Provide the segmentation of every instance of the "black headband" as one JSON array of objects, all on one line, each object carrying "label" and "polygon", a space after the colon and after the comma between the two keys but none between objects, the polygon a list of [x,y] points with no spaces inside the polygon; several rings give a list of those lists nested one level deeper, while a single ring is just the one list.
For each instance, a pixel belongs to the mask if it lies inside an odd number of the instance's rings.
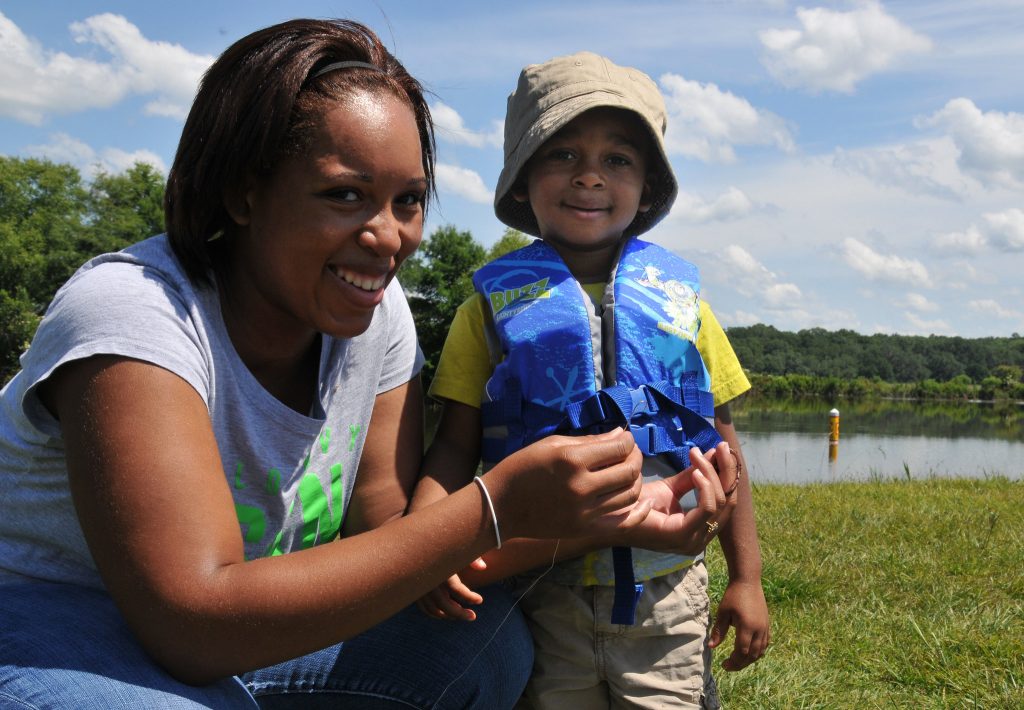
[{"label": "black headband", "polygon": [[381,68],[373,64],[365,62],[352,60],[353,61],[340,61],[329,64],[320,69],[309,78],[314,79],[333,71],[351,68],[361,68],[368,69],[380,72]]}]

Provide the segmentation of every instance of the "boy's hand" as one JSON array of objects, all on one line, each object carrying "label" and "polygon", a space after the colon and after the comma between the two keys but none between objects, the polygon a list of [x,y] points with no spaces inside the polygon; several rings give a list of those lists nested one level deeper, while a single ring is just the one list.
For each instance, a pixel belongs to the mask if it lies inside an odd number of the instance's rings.
[{"label": "boy's hand", "polygon": [[[699,468],[695,463],[674,475],[644,482],[640,496],[640,500],[649,499],[653,502],[653,511],[669,515],[683,512],[679,500],[687,493],[695,487],[692,473]],[[718,448],[713,448],[703,452],[703,456],[714,468],[718,454]],[[718,474],[720,487],[727,490],[725,478],[730,472],[720,470],[716,467],[714,471]],[[710,487],[714,490],[714,484]],[[720,460],[729,460],[725,458]]]},{"label": "boy's hand", "polygon": [[[454,574],[443,583],[429,592],[418,600],[417,604],[422,611],[429,616],[440,619],[472,621],[476,620],[476,613],[466,605],[477,605],[483,602],[483,597],[465,585],[461,580],[458,574]],[[486,564],[481,558],[477,558],[468,566],[472,569],[479,570],[486,570]]]},{"label": "boy's hand", "polygon": [[724,670],[738,671],[755,662],[763,656],[770,642],[770,631],[768,609],[760,582],[730,581],[721,600],[708,644],[712,648],[719,646],[725,639],[731,626],[735,628],[735,640],[733,653],[721,663]]},{"label": "boy's hand", "polygon": [[[690,450],[691,466],[673,476],[644,484],[640,496],[641,503],[648,503],[653,508],[647,517],[633,527],[622,531],[621,538],[611,543],[653,550],[671,551],[681,554],[694,555],[702,552],[715,535],[715,531],[729,519],[736,504],[736,496],[726,496],[719,477],[726,480],[735,480],[736,459],[729,453],[728,444],[723,443],[703,455],[696,447]],[[684,513],[677,499],[693,488],[697,489],[699,506]]]}]

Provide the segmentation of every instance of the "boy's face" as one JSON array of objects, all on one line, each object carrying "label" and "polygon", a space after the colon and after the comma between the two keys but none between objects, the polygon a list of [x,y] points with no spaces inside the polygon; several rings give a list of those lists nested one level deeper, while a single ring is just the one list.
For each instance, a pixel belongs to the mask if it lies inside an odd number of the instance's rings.
[{"label": "boy's face", "polygon": [[563,252],[591,252],[615,248],[623,232],[639,212],[649,210],[651,187],[648,172],[648,158],[651,140],[639,117],[629,111],[609,107],[589,110],[572,120],[535,152],[524,169],[525,177],[512,192],[516,200],[529,202],[540,228],[541,237]]}]

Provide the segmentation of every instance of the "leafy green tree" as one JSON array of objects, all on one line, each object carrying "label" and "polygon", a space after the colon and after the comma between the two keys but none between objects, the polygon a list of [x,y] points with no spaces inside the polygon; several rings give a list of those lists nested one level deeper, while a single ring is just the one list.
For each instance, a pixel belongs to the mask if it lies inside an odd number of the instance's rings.
[{"label": "leafy green tree", "polygon": [[74,167],[41,160],[0,157],[0,334],[0,380],[6,382],[18,368],[18,358],[34,332],[40,315],[56,289],[77,266],[73,243],[81,231],[85,215],[85,191],[80,174]]},{"label": "leafy green tree", "polygon": [[143,163],[138,163],[121,174],[102,173],[93,178],[88,197],[88,206],[91,222],[92,251],[99,253],[119,250],[141,239],[164,231],[163,199],[165,184],[164,178],[153,166]]},{"label": "leafy green tree", "polygon": [[1015,383],[1021,382],[1024,377],[1024,368],[1016,365],[996,365],[991,372],[991,376],[1000,380],[1004,386],[1009,386]]},{"label": "leafy green tree", "polygon": [[32,302],[24,288],[18,287],[12,295],[0,288],[0,385],[4,384],[17,372],[19,356],[27,347],[38,325],[40,318],[35,312]]},{"label": "leafy green tree", "polygon": [[925,356],[928,368],[929,376],[939,381],[948,381],[959,375],[964,373],[964,369],[963,365],[957,357],[947,349],[932,349],[928,350]]},{"label": "leafy green tree", "polygon": [[533,241],[533,238],[528,236],[522,232],[513,228],[506,228],[505,232],[492,246],[487,252],[486,261],[488,262],[506,254],[528,245]]},{"label": "leafy green tree", "polygon": [[0,288],[12,296],[18,286],[23,286],[36,308],[44,307],[55,291],[81,263],[77,242],[82,238],[87,213],[86,190],[79,172],[74,167],[43,160],[0,157],[0,254]]},{"label": "leafy green tree", "polygon": [[[902,383],[921,383],[930,379],[940,384],[951,382],[962,375],[969,382],[978,382],[991,375],[1012,384],[1012,369],[1010,379],[1006,380],[1007,370],[996,370],[1002,366],[1024,368],[1024,339],[1019,337],[970,339],[946,336],[861,335],[849,330],[830,331],[814,328],[792,333],[780,331],[771,326],[759,325],[729,328],[728,335],[739,358],[747,372],[779,376],[806,374],[824,378],[835,377],[848,381],[857,378]],[[963,384],[951,385],[951,391],[963,390]]]},{"label": "leafy green tree", "polygon": [[401,271],[400,280],[406,292],[417,328],[418,337],[426,359],[423,372],[424,382],[428,386],[433,377],[445,338],[458,306],[473,293],[472,273],[486,261],[486,250],[466,231],[460,231],[450,224],[436,230],[424,240],[416,254],[407,260]]},{"label": "leafy green tree", "polygon": [[0,156],[0,382],[6,382],[17,369],[19,356],[31,338],[41,316],[56,291],[83,262],[100,253],[119,249],[162,230],[163,177],[149,165],[137,164],[122,174],[100,174],[88,185],[74,166],[42,160]]}]

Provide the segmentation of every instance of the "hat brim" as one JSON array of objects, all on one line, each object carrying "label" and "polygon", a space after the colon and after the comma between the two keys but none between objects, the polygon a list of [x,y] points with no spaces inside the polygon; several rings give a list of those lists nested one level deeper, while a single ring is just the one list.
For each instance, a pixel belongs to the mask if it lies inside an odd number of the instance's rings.
[{"label": "hat brim", "polygon": [[504,224],[530,235],[541,236],[536,218],[528,202],[517,200],[512,193],[523,169],[536,151],[562,128],[578,116],[591,109],[602,107],[620,108],[631,112],[639,118],[649,133],[654,155],[661,167],[650,171],[655,177],[649,210],[639,212],[624,232],[624,236],[631,236],[647,232],[667,215],[678,193],[678,186],[669,162],[660,128],[652,125],[644,115],[635,109],[635,104],[616,91],[604,89],[570,97],[543,111],[532,123],[519,142],[507,157],[496,188],[494,206],[496,215]]}]

